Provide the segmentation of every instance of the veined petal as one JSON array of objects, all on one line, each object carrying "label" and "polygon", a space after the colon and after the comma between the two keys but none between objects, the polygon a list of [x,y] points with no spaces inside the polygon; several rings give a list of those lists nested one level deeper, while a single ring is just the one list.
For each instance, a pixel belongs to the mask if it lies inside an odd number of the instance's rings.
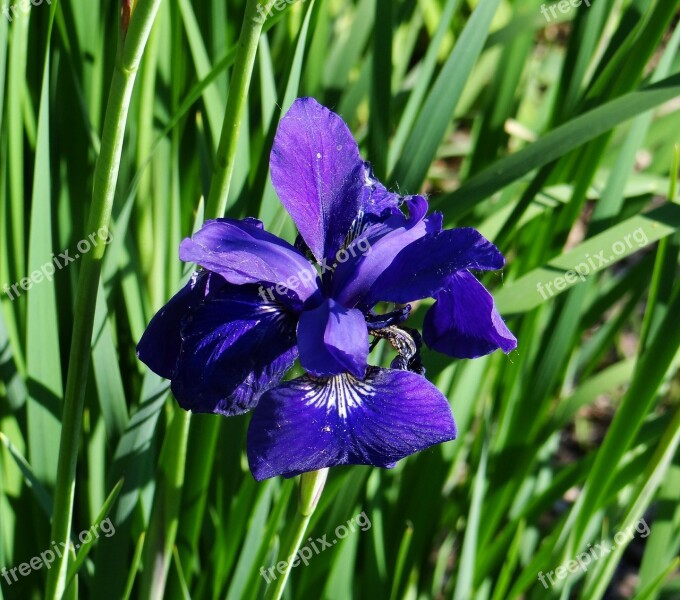
[{"label": "veined petal", "polygon": [[261,394],[279,382],[296,358],[295,329],[297,317],[277,304],[263,302],[255,286],[232,286],[218,299],[211,299],[189,313],[182,325],[182,343],[175,375],[172,381],[172,391],[182,408],[195,412],[216,413],[226,415],[240,414],[249,410],[257,403]]},{"label": "veined petal", "polygon": [[410,372],[371,367],[363,381],[347,374],[328,378],[304,377],[284,383],[265,394],[253,414],[248,433],[248,455],[251,471],[257,481],[280,475],[290,477],[306,472],[334,466],[351,464],[390,467],[400,459],[436,444],[456,439],[456,427],[447,399],[436,387],[421,376]]},{"label": "veined petal", "polygon": [[447,278],[445,287],[435,295],[436,302],[425,315],[423,330],[423,337],[426,344],[433,349],[455,358],[476,358],[500,349],[507,353],[516,348],[517,340],[507,327],[495,307],[492,296],[486,289],[473,275],[466,271],[461,271]]},{"label": "veined petal", "polygon": [[359,153],[357,144],[347,126],[340,117],[311,98],[297,99],[281,121],[274,141],[270,160],[272,183],[282,203],[293,219],[306,243],[318,260],[333,258],[344,242],[345,237],[361,206],[364,183],[364,165]]},{"label": "veined petal", "polygon": [[313,375],[322,376],[340,374],[348,371],[358,377],[363,377],[366,371],[369,346],[367,327],[363,314],[358,309],[348,309],[331,299],[327,299],[317,308],[303,312],[300,318],[297,337],[301,364],[305,370]]},{"label": "veined petal", "polygon": [[333,275],[333,297],[346,306],[355,306],[361,302],[380,276],[389,269],[399,254],[405,247],[426,235],[438,232],[441,228],[441,215],[436,213],[426,218],[427,202],[422,196],[416,196],[407,200],[409,211],[409,218],[400,213],[394,214],[381,223],[370,227],[345,250],[350,259],[338,265]]},{"label": "veined petal", "polygon": [[205,271],[198,271],[193,273],[188,283],[159,310],[149,324],[137,346],[137,355],[153,372],[167,379],[172,379],[175,373],[182,341],[180,331],[182,320],[189,314],[190,310],[221,289],[226,283],[221,276]]},{"label": "veined petal", "polygon": [[494,270],[501,269],[505,263],[503,256],[497,248],[472,227],[446,230],[421,237],[403,248],[377,278],[361,302],[367,306],[372,306],[379,301],[405,303],[433,296],[444,287],[446,278],[455,272],[468,269],[477,270]]},{"label": "veined petal", "polygon": [[191,238],[184,239],[180,247],[180,258],[186,262],[194,262],[207,269],[223,276],[228,282],[239,285],[252,283],[265,284],[273,289],[279,286],[278,296],[285,296],[287,291],[291,291],[303,302],[318,293],[317,272],[304,256],[291,245],[274,235],[265,231],[259,222],[253,219],[241,221],[232,219],[219,219],[209,221]]}]

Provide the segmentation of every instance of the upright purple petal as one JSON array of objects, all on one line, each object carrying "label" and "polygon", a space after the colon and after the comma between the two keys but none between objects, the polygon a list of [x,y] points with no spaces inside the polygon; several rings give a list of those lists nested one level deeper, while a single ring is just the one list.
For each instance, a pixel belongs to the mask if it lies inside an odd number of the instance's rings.
[{"label": "upright purple petal", "polygon": [[358,377],[363,377],[366,371],[369,348],[367,326],[363,314],[358,309],[348,309],[331,299],[327,299],[316,309],[303,312],[300,318],[297,333],[300,361],[304,369],[313,375],[320,376],[336,375],[348,371]]},{"label": "upright purple petal", "polygon": [[369,291],[363,295],[362,304],[372,306],[379,301],[405,303],[433,296],[444,287],[446,278],[456,272],[467,269],[478,270],[496,270],[502,268],[506,262],[498,249],[478,232],[471,228],[460,228],[447,230],[421,237],[403,248],[376,279]]},{"label": "upright purple petal", "polygon": [[253,414],[248,433],[248,457],[252,473],[257,481],[280,475],[291,477],[301,473],[339,465],[370,465],[389,468],[402,458],[437,444],[455,439],[456,428],[447,399],[436,387],[421,376],[408,372],[372,367],[363,380],[347,375],[323,378],[304,377],[284,383],[265,394]]},{"label": "upright purple petal", "polygon": [[182,343],[176,370],[172,382],[172,390],[181,407],[190,411],[234,415],[248,411],[256,404],[261,394],[278,383],[285,373],[292,365],[297,355],[295,340],[296,315],[284,310],[279,304],[263,302],[255,286],[232,286],[217,299],[211,299],[190,312],[183,322],[181,331]]},{"label": "upright purple petal", "polygon": [[466,271],[461,271],[447,278],[445,288],[435,295],[436,302],[425,316],[423,330],[424,341],[431,348],[454,358],[476,358],[500,349],[507,353],[516,348],[517,340],[507,327],[495,307],[492,296],[474,276]]},{"label": "upright purple petal", "polygon": [[163,307],[158,311],[149,324],[137,346],[137,355],[153,372],[167,379],[172,379],[175,373],[182,341],[180,333],[181,323],[191,310],[227,284],[221,276],[205,271],[193,272],[188,283]]},{"label": "upright purple petal", "polygon": [[251,283],[264,284],[272,292],[277,292],[279,296],[286,296],[290,291],[303,302],[318,293],[317,272],[305,257],[290,244],[263,229],[260,223],[252,219],[241,221],[230,219],[219,219],[206,222],[202,229],[191,238],[184,239],[180,247],[180,258],[186,262],[194,262],[207,269],[221,275],[229,282],[235,284],[246,284]]},{"label": "upright purple petal", "polygon": [[364,166],[356,143],[346,124],[340,117],[311,98],[297,99],[281,121],[274,141],[270,161],[272,182],[281,201],[293,219],[305,241],[317,259],[333,258],[342,245],[353,221],[358,214],[361,206],[364,183]]},{"label": "upright purple petal", "polygon": [[338,265],[333,276],[333,297],[346,306],[356,306],[374,285],[376,281],[393,263],[402,249],[417,240],[430,233],[435,233],[441,229],[441,215],[436,213],[426,218],[427,202],[422,196],[414,196],[407,201],[409,208],[409,218],[400,213],[394,214],[382,223],[370,227],[349,246],[346,252],[349,256],[348,260]]}]

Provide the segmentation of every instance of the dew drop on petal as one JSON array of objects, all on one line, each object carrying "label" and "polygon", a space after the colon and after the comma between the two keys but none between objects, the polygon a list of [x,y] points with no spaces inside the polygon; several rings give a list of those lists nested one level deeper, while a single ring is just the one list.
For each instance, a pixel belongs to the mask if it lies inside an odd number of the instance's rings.
[{"label": "dew drop on petal", "polygon": [[322,158],[322,154],[321,153],[317,153],[317,159],[321,159]]}]

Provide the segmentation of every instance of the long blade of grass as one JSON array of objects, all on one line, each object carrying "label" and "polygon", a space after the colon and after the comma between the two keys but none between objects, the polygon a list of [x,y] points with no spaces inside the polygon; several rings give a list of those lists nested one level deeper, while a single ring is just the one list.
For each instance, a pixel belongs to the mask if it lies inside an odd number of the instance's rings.
[{"label": "long blade of grass", "polygon": [[405,145],[404,150],[394,169],[391,178],[403,190],[409,193],[416,193],[420,188],[436,155],[444,134],[448,127],[467,80],[484,46],[491,22],[500,3],[499,0],[489,0],[478,5],[466,25],[452,52],[431,89]]}]

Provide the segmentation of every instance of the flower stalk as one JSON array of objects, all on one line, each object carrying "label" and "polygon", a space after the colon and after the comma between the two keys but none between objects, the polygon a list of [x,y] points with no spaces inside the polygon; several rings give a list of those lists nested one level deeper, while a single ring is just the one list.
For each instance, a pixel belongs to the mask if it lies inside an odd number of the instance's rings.
[{"label": "flower stalk", "polygon": [[[178,528],[180,500],[176,492],[183,487],[186,473],[186,456],[191,417],[191,413],[185,413],[176,405],[174,418],[182,425],[169,431],[165,442],[168,452],[160,463],[163,474],[162,484],[158,487],[154,501],[165,508],[163,515],[150,523],[144,549],[145,563],[152,566],[147,569],[142,579],[142,589],[148,598],[162,598],[165,590],[169,563]],[[229,189],[233,173],[237,142],[244,114],[255,59],[263,24],[257,18],[258,0],[248,0],[230,85],[220,142],[215,161],[216,166],[209,197],[206,215],[209,220],[223,216],[227,205]],[[220,419],[216,418],[205,424],[200,438],[205,440],[206,452],[214,456]],[[203,472],[194,480],[205,483],[210,478]],[[209,469],[213,461],[206,461],[200,469]],[[198,513],[193,515],[194,521],[200,523],[200,508]]]},{"label": "flower stalk", "polygon": [[300,478],[298,509],[287,542],[282,549],[280,556],[281,561],[285,561],[286,565],[284,572],[277,580],[269,598],[271,600],[279,600],[282,596],[289,577],[293,561],[305,536],[309,522],[319,502],[328,474],[328,469],[322,469],[314,472],[303,473]]},{"label": "flower stalk", "polygon": [[[55,543],[68,545],[71,530],[77,460],[90,356],[95,308],[105,244],[95,239],[93,250],[82,257],[82,268],[79,276],[74,311],[74,321],[63,411],[51,538]],[[111,84],[105,118],[100,153],[95,166],[93,195],[87,231],[108,231],[118,175],[129,106],[139,64],[161,0],[138,0],[125,37],[121,41]],[[49,572],[45,597],[50,600],[61,598],[65,592],[68,558],[65,554],[56,560]]]},{"label": "flower stalk", "polygon": [[260,17],[258,10],[259,0],[247,0],[244,20],[239,40],[234,69],[232,74],[220,141],[215,160],[215,167],[207,204],[207,218],[216,218],[224,216],[232,177],[234,169],[239,132],[245,109],[255,59],[264,21]]}]

